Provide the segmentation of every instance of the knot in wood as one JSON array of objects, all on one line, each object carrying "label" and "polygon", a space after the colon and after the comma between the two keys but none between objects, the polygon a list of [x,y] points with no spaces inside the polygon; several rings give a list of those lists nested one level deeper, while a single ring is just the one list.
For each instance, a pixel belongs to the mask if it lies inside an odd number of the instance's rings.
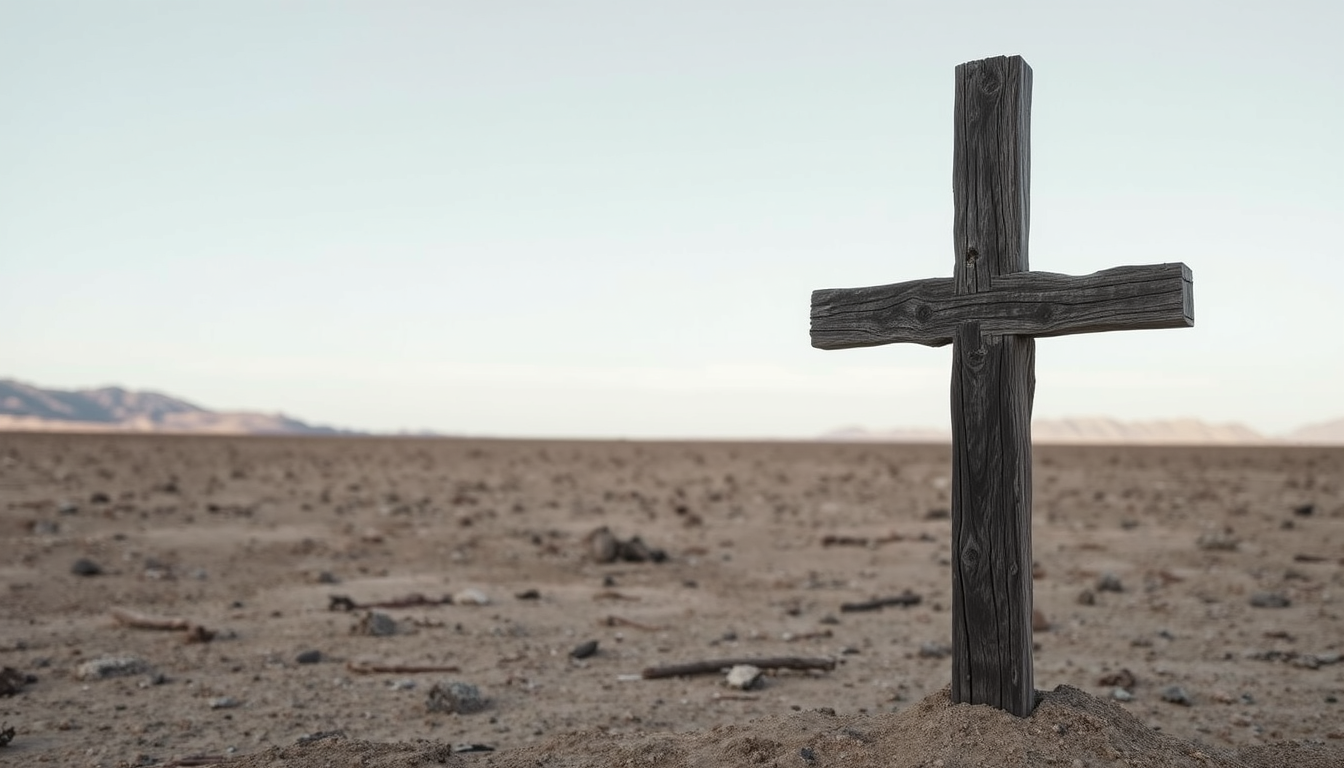
[{"label": "knot in wood", "polygon": [[914,317],[918,322],[926,324],[933,319],[933,310],[928,304],[919,304],[914,311]]},{"label": "knot in wood", "polygon": [[965,257],[967,266],[970,267],[974,265],[977,260],[979,255],[977,249],[973,246],[967,248]]},{"label": "knot in wood", "polygon": [[1055,313],[1055,309],[1051,304],[1045,303],[1041,303],[1035,306],[1033,313],[1040,322],[1047,323],[1052,319]]},{"label": "knot in wood", "polygon": [[998,94],[1002,88],[1003,83],[997,72],[990,66],[983,65],[979,68],[978,75],[978,85],[980,92],[988,96],[994,96]]}]

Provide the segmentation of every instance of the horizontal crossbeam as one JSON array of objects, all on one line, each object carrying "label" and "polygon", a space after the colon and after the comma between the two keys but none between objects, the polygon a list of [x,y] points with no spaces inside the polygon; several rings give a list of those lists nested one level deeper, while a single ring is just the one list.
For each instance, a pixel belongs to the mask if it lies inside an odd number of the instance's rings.
[{"label": "horizontal crossbeam", "polygon": [[1121,330],[1193,327],[1192,274],[1182,262],[1156,265],[1118,267],[1083,276],[1027,271],[994,276],[989,290],[957,295],[953,278],[935,278],[864,288],[816,290],[811,296],[811,346],[821,349],[839,349],[899,343],[915,343],[936,347],[951,343],[959,325],[976,321],[984,335],[1006,334],[1044,337]]}]

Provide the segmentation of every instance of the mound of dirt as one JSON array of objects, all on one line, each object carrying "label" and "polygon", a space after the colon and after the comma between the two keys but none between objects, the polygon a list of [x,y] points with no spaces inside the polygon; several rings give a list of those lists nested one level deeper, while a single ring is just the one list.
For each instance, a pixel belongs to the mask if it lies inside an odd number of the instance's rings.
[{"label": "mound of dirt", "polygon": [[1237,753],[1185,741],[1151,729],[1119,706],[1063,684],[1050,693],[1038,693],[1039,705],[1029,718],[1019,718],[985,706],[953,705],[947,688],[897,714],[838,716],[827,710],[813,710],[694,732],[616,734],[588,731],[565,734],[538,745],[494,753],[455,754],[449,746],[395,744],[379,745],[363,741],[325,740],[303,747],[275,748],[228,763],[229,768],[317,768],[330,765],[415,766],[438,764],[491,766],[495,768],[613,768],[631,766],[687,767],[708,765],[841,766],[848,768],[985,768],[1001,766],[1131,766],[1135,768],[1268,768],[1272,766],[1344,766],[1344,747],[1306,744],[1281,744],[1249,748]]}]

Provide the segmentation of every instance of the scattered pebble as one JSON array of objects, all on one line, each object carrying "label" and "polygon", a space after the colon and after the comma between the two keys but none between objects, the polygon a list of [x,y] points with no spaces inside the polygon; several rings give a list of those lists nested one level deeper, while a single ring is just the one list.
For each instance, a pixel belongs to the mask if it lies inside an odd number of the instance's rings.
[{"label": "scattered pebble", "polygon": [[1250,605],[1259,608],[1285,608],[1291,606],[1291,601],[1286,595],[1276,592],[1262,592],[1253,594],[1250,599]]},{"label": "scattered pebble", "polygon": [[448,681],[436,684],[430,689],[427,699],[427,708],[429,712],[469,714],[480,711],[486,707],[486,701],[476,686],[458,681]]},{"label": "scattered pebble", "polygon": [[1099,578],[1095,588],[1099,592],[1123,592],[1124,588],[1120,578],[1115,574],[1111,572],[1106,572]]},{"label": "scattered pebble", "polygon": [[519,600],[538,600],[541,596],[540,591],[534,588],[530,588],[522,591],[515,594],[515,598]]},{"label": "scattered pebble", "polygon": [[1294,514],[1301,517],[1311,516],[1314,512],[1314,504],[1305,504],[1297,506],[1293,510]]},{"label": "scattered pebble", "polygon": [[455,593],[452,597],[452,603],[455,605],[461,605],[484,606],[490,604],[490,599],[483,591],[473,588],[468,588]]},{"label": "scattered pebble", "polygon": [[1178,685],[1174,685],[1166,688],[1162,691],[1161,696],[1162,700],[1171,703],[1177,704],[1183,706],[1193,706],[1193,701],[1184,689]]},{"label": "scattered pebble", "polygon": [[1125,702],[1132,701],[1134,697],[1130,691],[1122,687],[1115,687],[1111,693],[1111,698],[1117,701]]},{"label": "scattered pebble", "polygon": [[397,628],[395,620],[389,615],[375,611],[368,611],[360,619],[351,629],[352,634],[375,636],[390,636],[396,634]]},{"label": "scattered pebble", "polygon": [[102,567],[95,562],[87,558],[79,558],[71,565],[71,573],[79,576],[88,577],[100,575],[103,573]]},{"label": "scattered pebble", "polygon": [[459,754],[493,752],[496,748],[488,744],[471,743],[458,743],[453,745],[451,749],[454,754]]},{"label": "scattered pebble", "polygon": [[952,648],[948,645],[936,642],[928,642],[921,644],[918,654],[921,658],[944,658],[950,656],[952,652]]},{"label": "scattered pebble", "polygon": [[1032,630],[1038,632],[1045,632],[1051,629],[1051,624],[1044,612],[1039,609],[1033,607],[1032,616]]},{"label": "scattered pebble", "polygon": [[1095,605],[1096,601],[1095,593],[1089,589],[1085,589],[1080,592],[1076,599],[1076,602],[1081,605],[1086,605],[1088,606]]},{"label": "scattered pebble", "polygon": [[90,503],[97,504],[103,504],[110,503],[111,499],[110,495],[104,492],[99,491],[91,494],[90,499]]},{"label": "scattered pebble", "polygon": [[748,690],[756,686],[761,679],[762,672],[758,667],[751,665],[736,665],[731,668],[726,676],[725,683],[730,687],[741,690]]},{"label": "scattered pebble", "polygon": [[51,520],[38,520],[32,522],[30,526],[30,530],[33,535],[40,536],[54,536],[59,534],[60,529],[60,525],[57,521]]},{"label": "scattered pebble", "polygon": [[240,706],[241,701],[229,696],[221,696],[209,699],[208,704],[211,709],[231,709]]},{"label": "scattered pebble", "polygon": [[80,507],[75,503],[68,501],[62,501],[58,506],[58,513],[64,515],[74,515],[79,513]]},{"label": "scattered pebble", "polygon": [[103,657],[80,664],[76,669],[75,674],[76,678],[83,680],[95,680],[116,677],[146,674],[150,672],[150,665],[142,659],[126,656],[124,657]]},{"label": "scattered pebble", "polygon": [[1133,689],[1137,684],[1136,676],[1132,672],[1126,668],[1122,668],[1121,670],[1104,675],[1098,680],[1098,684],[1105,686],[1112,686],[1125,689]]},{"label": "scattered pebble", "polygon": [[1203,533],[1197,539],[1196,544],[1199,549],[1213,551],[1235,551],[1240,543],[1240,539],[1234,535],[1230,527],[1220,530]]},{"label": "scattered pebble", "polygon": [[323,658],[322,652],[315,649],[310,649],[298,653],[295,658],[296,663],[303,665],[314,664],[321,662]]},{"label": "scattered pebble", "polygon": [[589,640],[580,644],[572,649],[569,654],[573,659],[582,659],[590,657],[597,653],[599,642],[596,640]]},{"label": "scattered pebble", "polygon": [[321,584],[334,584],[339,583],[339,579],[332,571],[322,570],[317,573],[314,578],[315,582]]}]

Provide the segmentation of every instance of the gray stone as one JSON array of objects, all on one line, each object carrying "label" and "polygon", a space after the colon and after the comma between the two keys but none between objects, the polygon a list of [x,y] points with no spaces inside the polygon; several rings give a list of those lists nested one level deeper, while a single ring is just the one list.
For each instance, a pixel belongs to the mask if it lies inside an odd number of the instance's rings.
[{"label": "gray stone", "polygon": [[71,565],[71,573],[81,576],[87,577],[101,575],[103,571],[102,567],[91,559],[85,558],[79,558]]},{"label": "gray stone", "polygon": [[82,680],[95,680],[126,676],[142,675],[150,672],[150,665],[143,660],[135,657],[125,656],[123,657],[104,657],[82,663],[75,669],[75,676]]},{"label": "gray stone", "polygon": [[461,681],[446,681],[434,685],[429,691],[426,704],[429,712],[468,714],[483,710],[487,703],[476,686]]},{"label": "gray stone", "polygon": [[1250,605],[1254,607],[1263,608],[1285,608],[1291,605],[1290,599],[1285,594],[1274,592],[1263,592],[1253,594],[1250,599]]},{"label": "gray stone", "polygon": [[390,636],[396,634],[397,628],[395,620],[389,615],[375,611],[368,611],[351,629],[352,634],[372,636]]},{"label": "gray stone", "polygon": [[1193,706],[1193,701],[1184,689],[1178,685],[1173,685],[1164,689],[1161,694],[1162,700],[1171,703],[1177,704],[1183,706]]},{"label": "gray stone", "polygon": [[297,664],[314,664],[318,663],[322,660],[323,656],[321,651],[313,649],[303,651],[296,655],[295,660]]},{"label": "gray stone", "polygon": [[1096,585],[1097,592],[1123,592],[1124,588],[1120,578],[1115,574],[1111,572],[1107,572],[1100,577]]}]

